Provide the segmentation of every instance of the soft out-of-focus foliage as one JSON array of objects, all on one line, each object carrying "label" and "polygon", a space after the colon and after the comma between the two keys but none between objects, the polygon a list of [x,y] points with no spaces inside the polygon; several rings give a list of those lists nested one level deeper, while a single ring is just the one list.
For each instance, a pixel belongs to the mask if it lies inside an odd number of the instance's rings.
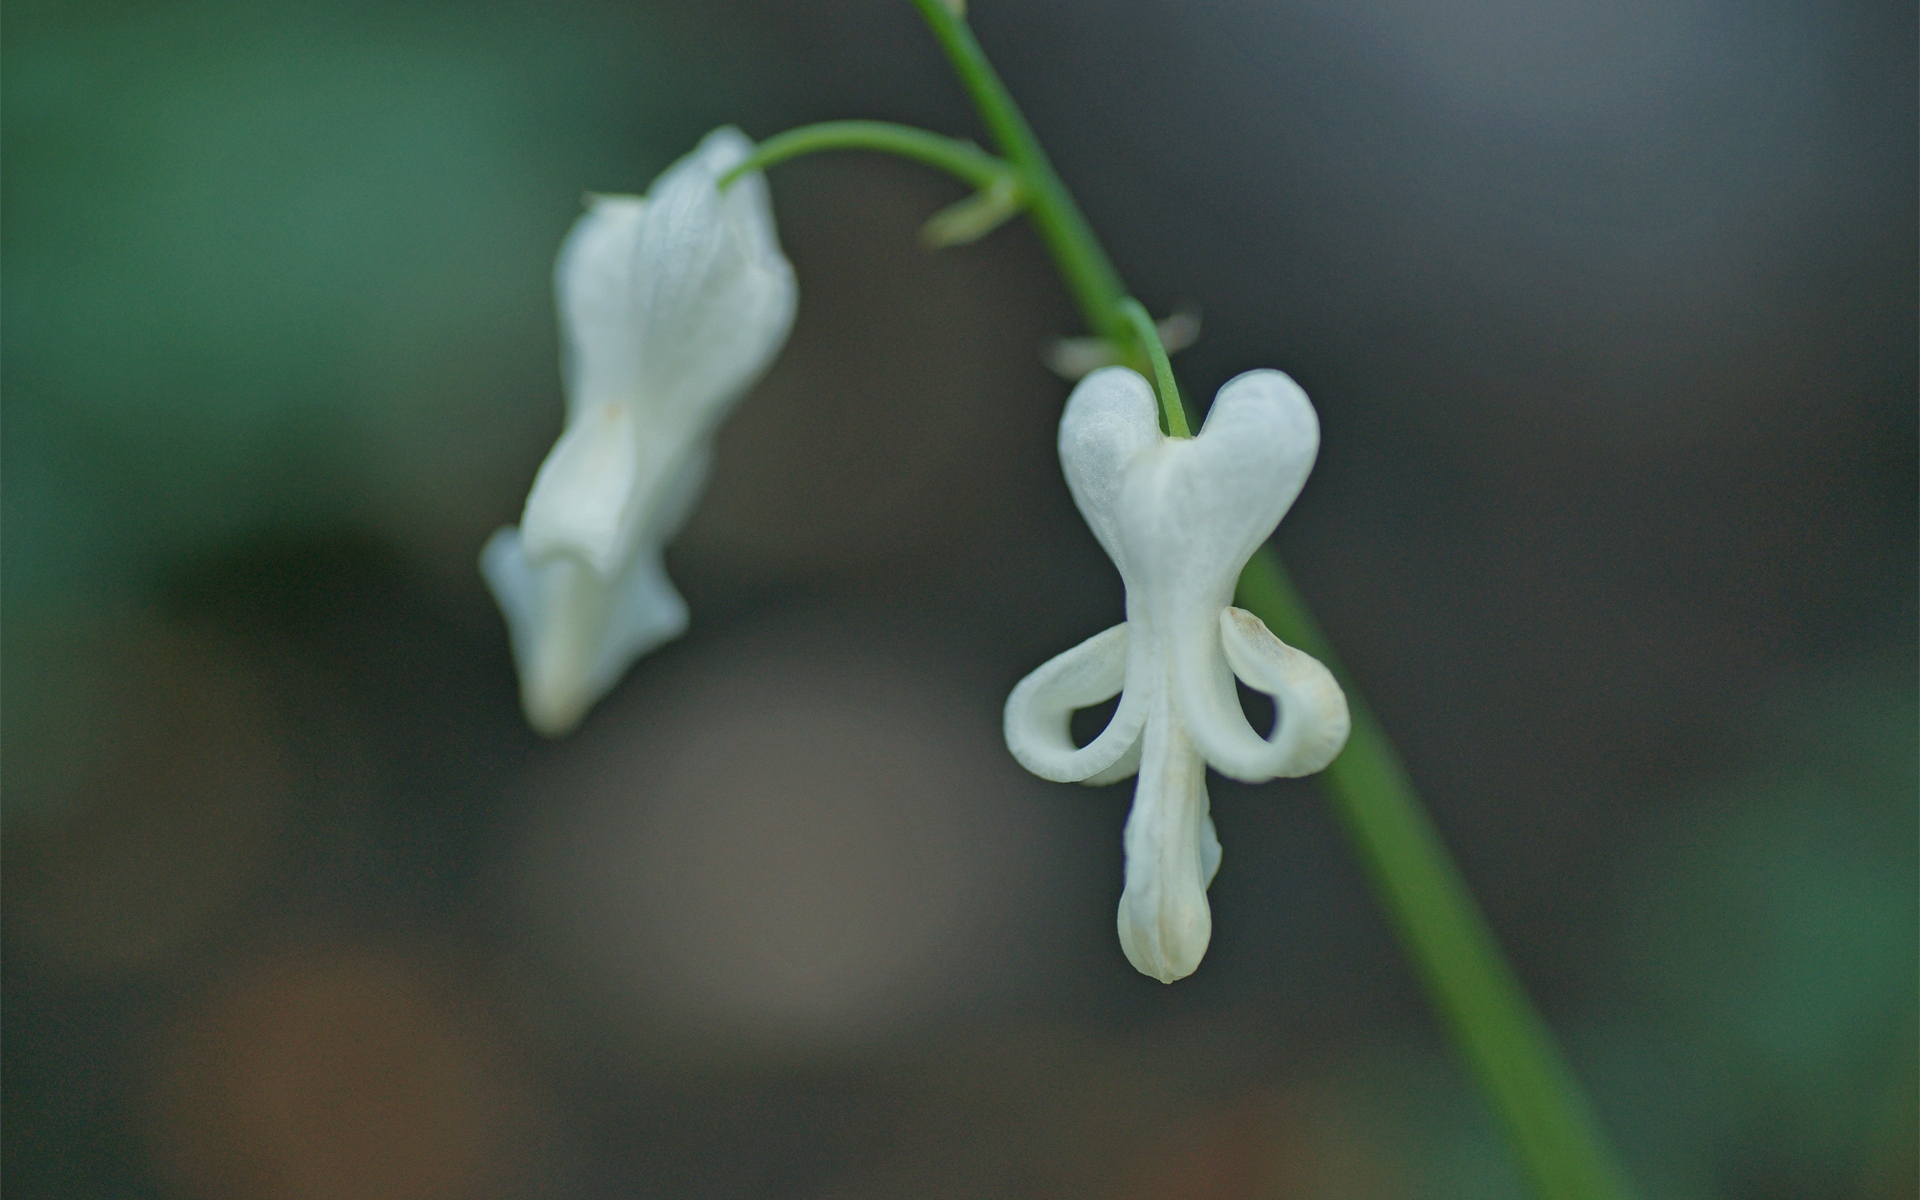
[{"label": "soft out-of-focus foliage", "polygon": [[[1630,1112],[1652,1160],[1683,1176],[1695,1195],[1726,1188],[1855,1194],[1911,1176],[1915,1087],[1916,875],[1917,843],[1915,729],[1920,720],[1910,679],[1871,674],[1826,681],[1790,699],[1759,733],[1762,745],[1747,770],[1682,801],[1652,829],[1639,859],[1620,879],[1622,917],[1611,956],[1640,1013],[1631,1039],[1645,1056]],[[1633,1062],[1618,1030],[1600,1043]]]},{"label": "soft out-of-focus foliage", "polygon": [[[16,1196],[385,1196],[1495,1198],[1522,1194],[1498,1135],[1454,1065],[1311,784],[1209,784],[1225,850],[1207,965],[1173,989],[1137,977],[1112,945],[1124,792],[1039,785],[1007,760],[994,726],[1008,687],[1037,660],[1119,619],[1119,587],[1068,499],[1051,447],[1064,389],[1034,351],[1078,329],[1026,230],[927,256],[914,232],[955,190],[906,166],[845,156],[779,167],[771,186],[803,299],[792,344],[721,434],[711,491],[669,560],[694,612],[688,638],[643,661],[571,741],[543,744],[519,718],[505,634],[472,565],[485,534],[514,518],[561,418],[549,272],[585,189],[634,191],[718,123],[761,136],[810,119],[862,115],[972,128],[908,4],[97,2],[8,4],[3,24],[0,796],[5,806],[3,1186]],[[1440,824],[1653,1200],[1915,1196],[1914,81],[1911,6],[1122,3],[973,1],[974,21],[1137,291],[1159,312],[1195,300],[1206,333],[1176,360],[1195,396],[1254,365],[1293,373],[1322,414],[1325,449],[1281,546],[1432,800]]]},{"label": "soft out-of-focus foliage", "polygon": [[489,474],[510,468],[519,443],[555,423],[550,257],[586,186],[635,189],[679,146],[641,114],[675,110],[699,69],[662,49],[641,12],[503,4],[462,7],[192,2],[162,5],[9,7],[5,92],[8,168],[22,183],[5,194],[8,589],[13,600],[38,600],[75,582],[139,587],[168,556],[258,529],[365,524],[412,545],[480,528]]}]

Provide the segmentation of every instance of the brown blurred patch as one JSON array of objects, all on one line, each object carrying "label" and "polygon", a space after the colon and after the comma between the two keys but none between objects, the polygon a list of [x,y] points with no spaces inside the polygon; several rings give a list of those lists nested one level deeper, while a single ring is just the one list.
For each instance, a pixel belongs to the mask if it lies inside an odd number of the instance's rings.
[{"label": "brown blurred patch", "polygon": [[1250,1096],[1182,1123],[1167,1138],[1155,1139],[1151,1152],[1141,1157],[1116,1192],[1122,1200],[1241,1200],[1248,1197],[1293,1194],[1275,1190],[1270,1105]]},{"label": "brown blurred patch", "polygon": [[210,1200],[457,1200],[508,1195],[526,1146],[526,1106],[497,1035],[448,986],[397,953],[348,946],[259,964],[188,1010],[163,1038],[156,1060],[148,1141],[161,1173],[185,1194]]},{"label": "brown blurred patch", "polygon": [[1408,1193],[1392,1158],[1357,1116],[1349,1115],[1327,1088],[1296,1082],[1284,1091],[1247,1093],[1194,1113],[1138,1151],[1113,1194],[1123,1200],[1381,1200]]},{"label": "brown blurred patch", "polygon": [[281,832],[292,779],[270,697],[242,648],[218,634],[135,617],[45,623],[9,649],[6,790],[9,819],[5,894],[10,929],[70,969],[95,974],[142,965],[175,948],[257,879]]}]

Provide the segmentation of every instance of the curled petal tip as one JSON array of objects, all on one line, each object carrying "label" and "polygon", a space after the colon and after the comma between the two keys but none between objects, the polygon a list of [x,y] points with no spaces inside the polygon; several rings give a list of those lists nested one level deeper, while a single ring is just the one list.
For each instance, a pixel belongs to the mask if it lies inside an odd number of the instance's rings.
[{"label": "curled petal tip", "polygon": [[1324,663],[1278,639],[1256,615],[1232,606],[1222,612],[1219,623],[1223,650],[1230,670],[1250,687],[1275,698],[1277,728],[1268,738],[1259,738],[1239,712],[1239,727],[1195,732],[1227,736],[1206,739],[1209,757],[1222,772],[1252,781],[1276,777],[1298,777],[1313,774],[1330,765],[1344,747],[1351,730],[1351,717],[1344,693]]},{"label": "curled petal tip", "polygon": [[1121,691],[1127,661],[1127,626],[1122,622],[1046,662],[1021,681],[1010,694],[1003,714],[1003,731],[1010,753],[1030,772],[1054,782],[1110,783],[1132,772],[1113,773],[1130,759],[1137,765],[1136,745],[1145,713],[1142,705],[1124,700],[1105,730],[1085,747],[1074,747],[1069,728],[1074,711],[1104,702]]}]

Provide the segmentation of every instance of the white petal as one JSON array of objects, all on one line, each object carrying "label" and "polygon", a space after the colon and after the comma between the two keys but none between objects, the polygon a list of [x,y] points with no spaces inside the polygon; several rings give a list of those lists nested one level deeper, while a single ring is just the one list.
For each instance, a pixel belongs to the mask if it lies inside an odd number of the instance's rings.
[{"label": "white petal", "polygon": [[587,212],[578,218],[562,244],[555,263],[555,292],[562,339],[562,370],[568,385],[569,419],[582,403],[628,402],[639,389],[640,314],[636,305],[635,253],[648,203],[644,197],[617,195],[589,195]]},{"label": "white petal", "polygon": [[1130,778],[1138,772],[1141,760],[1143,738],[1136,734],[1126,751],[1108,767],[1079,781],[1088,787],[1101,787]]},{"label": "white petal", "polygon": [[1293,381],[1279,371],[1261,370],[1237,376],[1220,390],[1200,434],[1191,439],[1167,439],[1127,472],[1117,500],[1117,514],[1131,604],[1143,584],[1149,595],[1142,597],[1157,614],[1184,610],[1211,623],[1230,600],[1237,574],[1256,548],[1270,535],[1303,486],[1318,450],[1318,423],[1310,402]]},{"label": "white petal", "polygon": [[683,529],[703,493],[710,471],[713,455],[711,438],[681,448],[676,461],[670,464],[668,473],[660,476],[661,483],[650,495],[641,521],[635,528],[634,536],[640,544],[662,547]]},{"label": "white petal", "polygon": [[641,491],[638,436],[629,406],[602,403],[576,415],[537,472],[520,525],[527,554],[536,561],[558,554],[574,554],[605,578],[616,574],[626,558],[645,495]]},{"label": "white petal", "polygon": [[1216,829],[1209,812],[1202,816],[1199,847],[1201,856],[1203,884],[1208,887],[1216,876],[1222,859],[1223,853]]},{"label": "white petal", "polygon": [[1140,375],[1122,366],[1092,372],[1074,389],[1063,412],[1058,435],[1059,453],[1069,488],[1088,525],[1125,578],[1128,572],[1118,526],[1118,499],[1129,472],[1142,457],[1166,441],[1159,428],[1156,401],[1151,385]]},{"label": "white petal", "polygon": [[1313,774],[1328,766],[1344,746],[1350,730],[1350,717],[1343,691],[1323,663],[1281,641],[1253,614],[1231,606],[1220,615],[1219,628],[1224,657],[1234,673],[1250,687],[1274,698],[1276,726],[1266,739],[1250,727],[1235,697],[1228,712],[1207,704],[1204,719],[1196,712],[1203,707],[1183,696],[1183,709],[1190,722],[1189,731],[1210,764],[1227,776],[1249,782]]},{"label": "white petal", "polygon": [[657,551],[650,547],[633,555],[620,576],[609,582],[575,555],[557,555],[540,562],[530,562],[517,529],[499,529],[482,551],[481,570],[508,621],[525,714],[533,729],[553,737],[573,730],[591,706],[613,687],[632,660],[685,631],[688,610],[662,570]]},{"label": "white petal", "polygon": [[1127,958],[1138,970],[1167,984],[1192,973],[1198,966],[1211,939],[1211,916],[1205,890],[1219,864],[1219,846],[1208,812],[1204,761],[1171,714],[1162,708],[1148,720],[1136,797],[1125,828],[1126,882],[1117,915],[1117,930]]},{"label": "white petal", "polygon": [[610,589],[610,606],[606,624],[588,676],[588,685],[595,701],[614,687],[634,660],[684,633],[689,621],[688,608],[666,574],[658,550],[645,546],[634,558],[623,575]]},{"label": "white petal", "polygon": [[701,437],[770,363],[791,326],[797,298],[792,270],[779,249],[764,181],[757,173],[735,182],[723,196],[716,178],[751,153],[752,144],[736,130],[720,129],[659,177],[644,200],[602,196],[576,225],[556,264],[556,285],[565,340],[571,407],[611,402],[639,405],[648,430],[684,426],[686,437]]},{"label": "white petal", "polygon": [[1085,747],[1074,747],[1069,724],[1074,711],[1107,701],[1122,691],[1128,660],[1127,627],[1123,622],[1042,664],[1015,686],[1004,708],[1003,727],[1009,751],[1029,772],[1055,782],[1111,783],[1127,776],[1126,764],[1137,765],[1140,734],[1146,705],[1133,693],[1126,694],[1105,730]]}]

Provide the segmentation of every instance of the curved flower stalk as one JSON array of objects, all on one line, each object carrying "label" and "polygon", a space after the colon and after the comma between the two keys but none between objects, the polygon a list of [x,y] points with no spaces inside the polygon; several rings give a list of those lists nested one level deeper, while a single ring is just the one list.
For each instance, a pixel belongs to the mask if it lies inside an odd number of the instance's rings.
[{"label": "curved flower stalk", "polygon": [[[1207,892],[1222,852],[1208,811],[1205,766],[1246,782],[1310,774],[1327,766],[1344,746],[1351,725],[1344,695],[1325,665],[1278,640],[1256,616],[1230,605],[1238,572],[1274,529],[1305,483],[1318,449],[1318,420],[1305,394],[1282,372],[1246,372],[1222,387],[1198,437],[1170,439],[1160,431],[1154,391],[1139,374],[1116,366],[1089,374],[1070,396],[1060,427],[1059,451],[1073,498],[1125,582],[1127,620],[1045,663],[1014,687],[1004,711],[1005,740],[1016,759],[1034,774],[1056,782],[1111,783],[1138,772],[1139,780],[1124,835],[1126,878],[1117,921],[1121,945],[1137,970],[1168,983],[1194,972],[1211,938]],[[1077,749],[1068,730],[1072,712],[1118,695],[1122,698],[1106,730]],[[1249,725],[1235,692],[1234,677],[1275,698],[1276,726],[1265,738]]]},{"label": "curved flower stalk", "polygon": [[647,196],[593,196],[561,248],[555,268],[567,401],[566,429],[538,471],[519,526],[498,530],[481,553],[481,570],[508,621],[527,720],[550,737],[571,731],[636,658],[685,631],[687,607],[665,574],[660,551],[684,524],[705,482],[714,431],[733,404],[770,364],[790,330],[796,306],[795,274],[778,246],[765,180],[753,172],[720,191],[717,180],[752,154],[754,145],[735,128],[721,128],[657,178]]}]

